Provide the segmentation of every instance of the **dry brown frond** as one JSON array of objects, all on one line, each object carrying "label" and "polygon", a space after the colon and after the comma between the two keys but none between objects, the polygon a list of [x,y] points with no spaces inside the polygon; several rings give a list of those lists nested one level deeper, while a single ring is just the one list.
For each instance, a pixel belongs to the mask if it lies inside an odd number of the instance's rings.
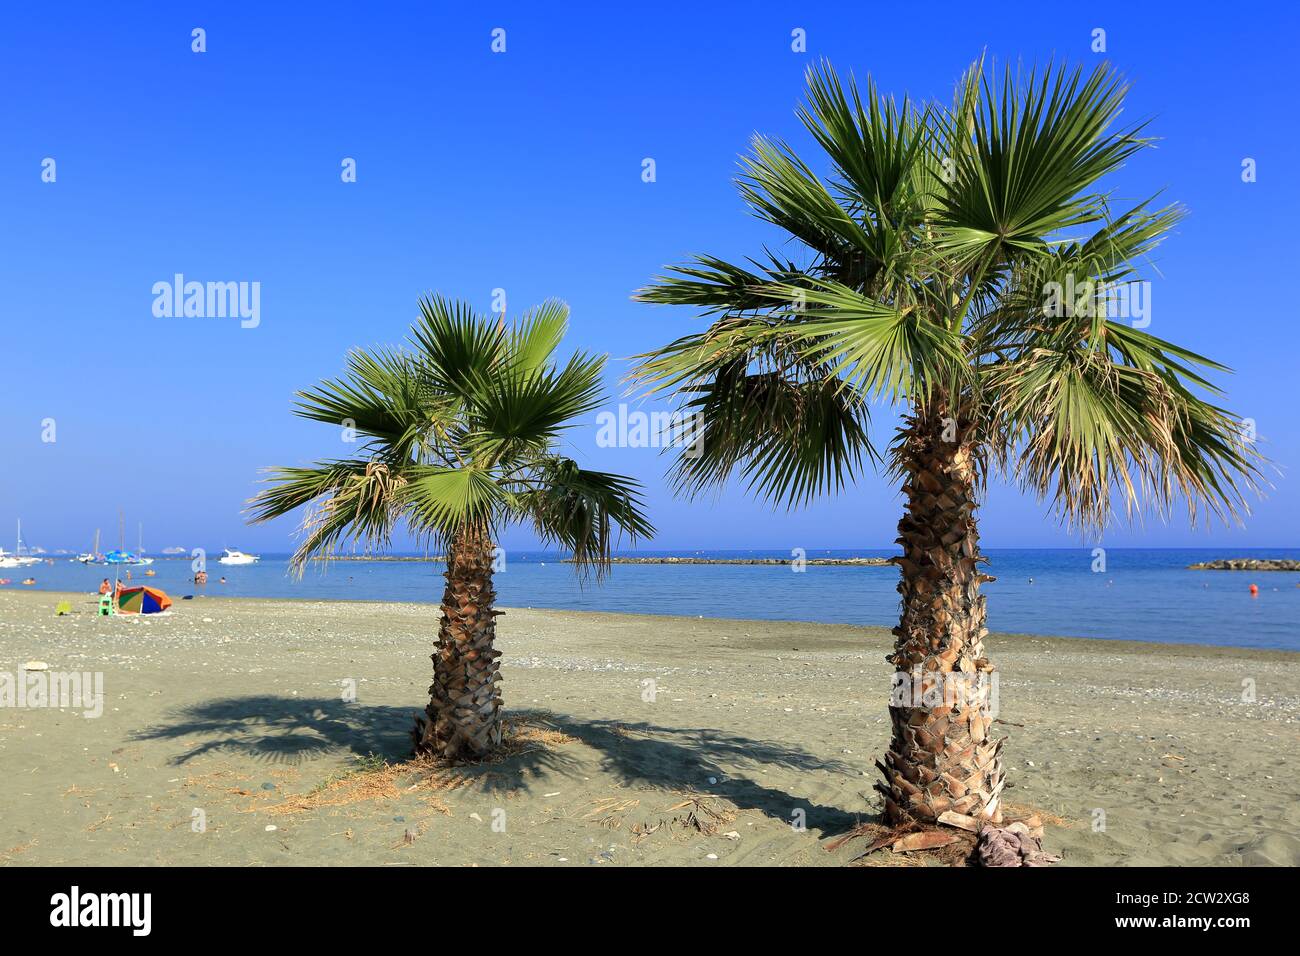
[{"label": "dry brown frond", "polygon": [[[435,757],[421,756],[395,763],[383,762],[378,766],[369,766],[331,778],[309,793],[292,796],[278,805],[249,807],[245,812],[265,811],[277,815],[344,806],[370,801],[398,799],[405,794],[418,794],[437,812],[447,814],[452,812],[437,795],[466,788],[494,774],[473,774],[472,768],[497,764],[524,753],[546,750],[574,742],[575,738],[556,729],[550,722],[553,715],[546,713],[528,713],[504,719],[502,744],[496,751],[480,760],[470,763],[449,764]],[[243,790],[232,790],[238,795],[256,798],[260,794]]]},{"label": "dry brown frond", "polygon": [[1067,828],[1072,828],[1078,821],[1072,821],[1045,810],[1029,805],[1003,803],[1003,825],[1018,821],[1034,826],[1030,821],[1033,817],[1039,818],[1039,824],[1043,824]]},{"label": "dry brown frond", "polygon": [[731,823],[736,817],[736,812],[716,804],[703,795],[690,795],[687,799],[666,809],[670,812],[686,810],[685,814],[674,817],[669,822],[670,826],[677,826],[692,828],[705,835],[712,835],[723,825]]}]

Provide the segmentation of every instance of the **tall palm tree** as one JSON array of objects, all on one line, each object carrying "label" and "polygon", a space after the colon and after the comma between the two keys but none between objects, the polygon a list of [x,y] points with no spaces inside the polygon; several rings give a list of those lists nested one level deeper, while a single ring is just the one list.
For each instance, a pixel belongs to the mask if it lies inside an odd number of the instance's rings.
[{"label": "tall palm tree", "polygon": [[[642,357],[633,378],[650,392],[670,390],[703,419],[702,455],[678,460],[673,470],[680,490],[690,493],[738,474],[760,495],[791,506],[842,487],[867,461],[883,463],[907,502],[898,529],[901,612],[891,664],[925,694],[892,701],[892,745],[879,766],[887,820],[931,823],[947,810],[997,821],[1005,774],[987,703],[993,667],[987,657],[977,505],[990,472],[1038,495],[1071,527],[1099,532],[1121,505],[1130,519],[1149,507],[1163,515],[1185,504],[1193,521],[1213,513],[1231,521],[1246,512],[1247,490],[1256,490],[1260,462],[1231,414],[1201,396],[1217,393],[1204,374],[1224,367],[1112,315],[1119,292],[1141,287],[1143,261],[1180,218],[1179,208],[1116,207],[1100,182],[1148,143],[1138,127],[1115,128],[1127,88],[1110,68],[995,74],[980,61],[961,78],[950,107],[882,98],[870,80],[864,93],[824,65],[808,71],[809,99],[798,115],[829,163],[821,176],[783,142],[755,136],[737,184],[756,216],[785,231],[785,247],[739,264],[700,256],[637,293],[642,302],[694,305],[713,317],[710,327]],[[901,423],[890,446],[879,452],[868,435],[868,407],[874,402],[901,412]]]},{"label": "tall palm tree", "polygon": [[621,476],[584,469],[555,450],[562,431],[600,404],[604,358],[577,353],[561,366],[553,358],[567,327],[568,306],[552,299],[510,326],[476,314],[468,305],[430,296],[424,299],[407,348],[351,352],[344,375],[298,393],[295,415],[345,428],[362,440],[357,456],[271,470],[270,485],[251,500],[252,521],[265,521],[310,504],[301,542],[291,561],[299,573],[313,556],[328,555],[345,540],[386,545],[399,524],[446,550],[447,569],[429,705],[413,732],[417,752],[453,759],[485,755],[500,743],[502,699],[495,638],[494,543],[501,528],[513,522],[530,522],[541,540],[571,551],[578,573],[607,571],[615,525],[633,539],[654,534],[643,512],[638,482]]}]

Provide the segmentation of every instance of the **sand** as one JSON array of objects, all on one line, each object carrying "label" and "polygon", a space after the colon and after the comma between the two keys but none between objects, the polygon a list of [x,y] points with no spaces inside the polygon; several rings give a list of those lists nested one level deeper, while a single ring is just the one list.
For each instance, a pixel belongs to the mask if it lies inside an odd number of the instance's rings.
[{"label": "sand", "polygon": [[[513,757],[453,772],[380,770],[405,758],[411,716],[425,704],[437,610],[432,605],[195,598],[158,617],[99,619],[88,596],[0,590],[0,671],[19,674],[28,660],[45,661],[53,672],[103,673],[102,716],[86,717],[80,708],[0,708],[0,865],[789,865],[921,865],[926,856],[880,850],[864,857],[866,837],[835,841],[879,813],[873,761],[887,743],[888,632],[879,628],[510,609],[499,621],[507,706],[517,732]],[[1039,810],[1049,820],[1043,843],[1067,865],[1295,865],[1300,862],[1300,786],[1293,770],[1300,728],[1300,654],[995,634],[988,646],[1001,671],[999,729],[1008,735],[1009,807]],[[74,615],[54,617],[60,599],[73,601]]]}]

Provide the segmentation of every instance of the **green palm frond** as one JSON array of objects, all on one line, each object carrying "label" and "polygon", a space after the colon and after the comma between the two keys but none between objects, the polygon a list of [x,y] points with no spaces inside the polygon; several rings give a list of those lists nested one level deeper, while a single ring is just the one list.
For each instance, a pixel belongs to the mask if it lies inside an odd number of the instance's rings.
[{"label": "green palm frond", "polygon": [[409,458],[424,422],[425,412],[420,383],[405,357],[398,351],[379,349],[370,351],[355,350],[348,355],[345,377],[325,380],[313,387],[298,392],[294,413],[303,418],[355,429],[358,435],[370,439],[390,457]]},{"label": "green palm frond", "polygon": [[420,317],[412,328],[411,342],[427,384],[433,391],[451,397],[466,398],[489,373],[492,366],[500,360],[506,348],[504,331],[498,328],[498,323],[476,313],[467,303],[448,300],[439,296],[426,296],[420,300]]},{"label": "green palm frond", "polygon": [[[1050,70],[1021,77],[1006,68],[1000,85],[984,76],[978,108],[966,119],[974,129],[968,130],[956,115],[949,115],[942,126],[943,139],[952,148],[953,176],[940,201],[941,248],[967,265],[1014,260],[1019,252],[1040,250],[1047,238],[1071,227],[1101,219],[1105,213],[1105,198],[1097,191],[1099,182],[1150,141],[1139,137],[1140,126],[1112,131],[1128,88],[1109,65],[1102,64],[1084,78],[1081,70]],[[970,149],[963,141],[971,136]]]},{"label": "green palm frond", "polygon": [[863,457],[878,458],[868,436],[869,415],[866,401],[858,391],[826,378],[794,380],[774,372],[750,372],[739,363],[684,391],[690,442],[679,454],[674,465],[674,480],[679,492],[693,495],[710,486],[722,484],[733,471],[738,471],[751,490],[766,498],[792,506],[805,503],[820,494],[837,491],[860,471]]},{"label": "green palm frond", "polygon": [[1105,343],[1100,348],[1076,336],[1045,334],[1014,357],[990,366],[984,377],[984,394],[990,406],[989,441],[1004,472],[1050,503],[1070,525],[1097,531],[1117,515],[1113,498],[1118,494],[1125,517],[1133,518],[1145,504],[1166,518],[1179,500],[1186,504],[1193,524],[1205,513],[1231,521],[1249,512],[1246,494],[1258,492],[1262,483],[1260,454],[1243,438],[1239,423],[1224,410],[1194,395],[1185,382],[1206,383],[1196,368],[1222,369],[1215,363],[1128,326],[1103,320],[1100,327]]},{"label": "green palm frond", "polygon": [[307,561],[314,555],[327,555],[343,541],[361,541],[383,547],[389,541],[393,528],[401,516],[400,494],[405,478],[403,471],[377,461],[339,460],[318,463],[310,468],[274,468],[268,470],[270,487],[262,490],[249,503],[250,521],[259,522],[284,515],[306,505],[309,509],[302,523],[302,539],[290,562],[295,573],[301,575]]},{"label": "green palm frond", "polygon": [[409,511],[413,524],[421,533],[443,542],[450,540],[461,528],[479,526],[490,527],[498,523],[502,511],[510,505],[510,497],[489,469],[472,466],[453,468],[429,465],[417,465],[408,469],[400,500],[401,506]]},{"label": "green palm frond", "polygon": [[906,99],[900,105],[881,96],[873,80],[868,79],[865,97],[851,81],[848,92],[826,61],[808,70],[807,78],[809,105],[798,110],[798,116],[833,163],[842,182],[836,187],[847,210],[856,211],[862,228],[872,232],[905,226],[922,212],[926,198],[925,181],[916,176],[917,167],[928,149],[928,107],[918,113]]},{"label": "green palm frond", "polygon": [[546,447],[576,418],[594,411],[602,402],[601,376],[605,359],[576,353],[562,368],[542,368],[528,373],[499,368],[474,383],[466,444],[477,460],[494,463]]},{"label": "green palm frond", "polygon": [[871,239],[860,222],[836,201],[823,181],[785,145],[756,136],[752,142],[751,155],[741,161],[746,173],[737,181],[741,194],[760,218],[782,228],[830,260],[846,262],[856,258],[864,260],[873,250]]},{"label": "green palm frond", "polygon": [[710,256],[700,256],[688,265],[674,267],[669,275],[659,277],[655,283],[636,292],[633,299],[646,303],[692,305],[700,307],[708,314],[725,313],[734,314],[772,308],[771,297],[763,291],[775,283],[796,284],[804,275],[791,263],[782,263],[770,257],[769,266],[755,265],[761,273]]},{"label": "green palm frond", "polygon": [[826,367],[831,376],[841,377],[869,397],[898,402],[910,396],[926,396],[935,386],[952,384],[965,369],[961,338],[942,325],[930,321],[920,309],[888,307],[837,282],[815,282],[811,288],[772,287],[771,295],[799,301],[797,309],[789,315],[799,319],[782,330],[806,360]]},{"label": "green palm frond", "polygon": [[997,290],[992,308],[978,310],[969,327],[975,356],[1016,351],[1029,337],[1054,328],[1068,336],[1087,334],[1100,343],[1098,321],[1106,319],[1110,299],[1123,290],[1123,286],[1141,281],[1145,260],[1183,216],[1182,207],[1172,206],[1149,213],[1143,203],[1104,225],[1084,242],[1071,242],[1041,249],[1036,254],[1023,256],[1011,271],[1004,286]]},{"label": "green palm frond", "polygon": [[567,330],[569,311],[568,305],[557,299],[552,299],[529,311],[508,330],[507,349],[511,365],[520,371],[527,373],[539,370],[551,361]]},{"label": "green palm frond", "polygon": [[608,570],[616,531],[629,536],[629,544],[654,535],[654,528],[645,515],[640,482],[610,473],[581,469],[572,459],[545,454],[529,469],[528,478],[519,483],[518,504],[521,513],[531,518],[535,532],[543,542],[557,544],[570,553],[580,574],[594,571],[599,580]]}]

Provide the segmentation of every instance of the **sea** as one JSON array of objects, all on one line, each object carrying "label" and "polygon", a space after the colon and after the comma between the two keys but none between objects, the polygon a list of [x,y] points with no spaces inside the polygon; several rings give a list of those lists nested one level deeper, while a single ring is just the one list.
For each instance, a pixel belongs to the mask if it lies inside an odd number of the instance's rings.
[{"label": "sea", "polygon": [[[1223,557],[1300,558],[1300,549],[1106,549],[1104,554],[1078,549],[990,549],[986,571],[997,579],[985,585],[990,630],[997,632],[1292,650],[1300,650],[1300,573],[1191,571],[1188,564]],[[499,606],[564,609],[715,618],[781,620],[893,627],[898,617],[897,571],[892,567],[845,567],[808,565],[801,571],[782,565],[615,565],[605,581],[581,580],[559,554],[540,551],[509,551],[495,580]],[[207,586],[192,584],[191,558],[155,558],[153,578],[134,568],[131,583],[149,583],[179,600],[189,595],[324,600],[440,602],[443,564],[425,561],[347,560],[312,565],[300,580],[291,575],[287,554],[264,554],[255,566],[224,566],[209,557]],[[11,580],[3,589],[79,591],[93,592],[114,567],[84,566],[59,556],[50,564],[0,571]],[[790,551],[638,551],[633,555],[708,558],[792,558]],[[889,557],[889,550],[807,550],[806,558]],[[37,579],[33,587],[19,584],[27,576]]]}]

